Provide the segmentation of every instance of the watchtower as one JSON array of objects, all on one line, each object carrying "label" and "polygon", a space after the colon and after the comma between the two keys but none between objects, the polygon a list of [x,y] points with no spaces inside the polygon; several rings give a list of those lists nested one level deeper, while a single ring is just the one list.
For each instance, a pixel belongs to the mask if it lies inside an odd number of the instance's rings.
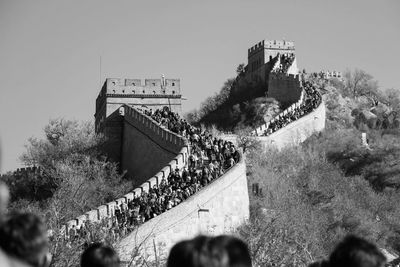
[{"label": "watchtower", "polygon": [[279,54],[284,54],[295,53],[295,47],[293,41],[278,40],[263,40],[248,49],[248,65],[249,71],[254,71],[258,68],[270,61]]},{"label": "watchtower", "polygon": [[160,79],[145,79],[144,82],[140,79],[131,79],[107,78],[103,85],[101,90],[96,100],[96,109],[95,118],[96,132],[103,132],[106,120],[112,121],[112,115],[118,110],[120,106],[124,104],[135,107],[145,107],[153,110],[167,106],[173,111],[181,114],[182,111],[181,106],[182,96],[180,86],[180,79],[166,79],[163,77]]},{"label": "watchtower", "polygon": [[264,82],[268,81],[268,77],[269,73],[273,66],[273,60],[278,54],[282,55],[293,54],[295,53],[295,47],[293,41],[278,40],[263,40],[248,49],[248,63],[246,67],[247,78],[251,80],[255,80],[257,76],[259,78]]},{"label": "watchtower", "polygon": [[167,106],[173,111],[181,114],[181,104],[182,98],[179,79],[166,79],[163,77],[160,79],[145,79],[144,82],[140,79],[107,78],[102,87],[96,101],[95,124],[96,133],[101,133],[105,135],[107,141],[103,149],[107,154],[109,159],[115,162],[121,162],[121,152],[123,140],[123,132],[124,118],[120,112],[120,107],[125,104],[130,106],[155,110],[162,107]]}]

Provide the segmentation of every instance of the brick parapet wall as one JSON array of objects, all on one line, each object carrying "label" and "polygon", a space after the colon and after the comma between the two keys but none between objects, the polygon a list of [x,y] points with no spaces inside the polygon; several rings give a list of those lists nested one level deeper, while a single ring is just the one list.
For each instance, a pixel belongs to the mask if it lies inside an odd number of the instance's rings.
[{"label": "brick parapet wall", "polygon": [[133,250],[140,246],[140,255],[149,255],[151,259],[154,254],[154,245],[159,254],[165,256],[168,252],[172,245],[184,239],[192,238],[199,234],[217,235],[222,234],[233,233],[235,229],[246,221],[249,217],[249,201],[245,162],[243,158],[233,167],[223,175],[175,207],[150,220],[137,228],[136,230],[120,241],[117,247],[118,253],[123,261],[129,261]]},{"label": "brick parapet wall", "polygon": [[304,141],[314,133],[322,131],[325,127],[326,111],[325,104],[326,103],[322,102],[316,109],[293,122],[290,123],[286,126],[267,136],[258,136],[257,138],[261,143],[264,147],[271,146],[281,149],[287,146],[293,145],[297,145]]},{"label": "brick parapet wall", "polygon": [[295,103],[299,99],[301,91],[301,79],[300,75],[289,74],[283,73],[275,73],[271,72],[269,76],[268,87],[268,97],[271,97],[282,103],[289,104]]},{"label": "brick parapet wall", "polygon": [[131,124],[145,134],[155,142],[164,148],[175,153],[179,153],[182,146],[187,146],[188,144],[187,140],[181,136],[159,125],[158,123],[148,116],[136,109],[135,108],[124,105],[125,113],[125,120]]},{"label": "brick parapet wall", "polygon": [[115,207],[123,203],[126,203],[131,200],[136,196],[140,196],[143,190],[144,191],[148,192],[149,188],[159,184],[163,178],[167,178],[171,171],[177,168],[181,169],[185,166],[187,166],[189,154],[189,147],[186,139],[176,134],[161,126],[151,118],[134,108],[124,105],[121,112],[123,112],[124,118],[132,123],[154,141],[165,148],[171,151],[176,155],[168,164],[139,186],[130,192],[112,202],[106,203],[74,219],[69,221],[62,227],[61,231],[68,235],[69,230],[74,226],[78,229],[84,223],[88,221],[93,222],[99,222],[104,219],[110,218],[114,215]]},{"label": "brick parapet wall", "polygon": [[273,118],[269,121],[256,128],[252,133],[254,135],[258,135],[256,136],[263,134],[266,129],[268,129],[268,126],[280,117],[285,115],[295,110],[295,109],[300,107],[304,100],[305,96],[305,91],[301,88],[300,96],[298,100],[283,111],[278,114]]},{"label": "brick parapet wall", "polygon": [[[150,255],[154,250],[154,245],[165,256],[174,243],[184,239],[193,237],[200,233],[213,235],[231,233],[249,218],[249,201],[245,162],[242,156],[240,161],[223,175],[180,204],[141,225],[133,232],[121,240],[117,247],[119,255],[123,261],[129,261],[133,249],[140,243],[142,255]],[[149,117],[137,110],[128,106],[123,106],[124,120],[129,120],[155,141],[171,150],[176,151],[176,156],[158,172],[132,191],[113,201],[102,205],[68,222],[63,228],[66,234],[74,225],[78,228],[87,221],[98,222],[113,216],[116,206],[127,202],[155,185],[159,184],[163,178],[167,178],[172,169],[181,169],[187,165],[189,150],[186,139],[162,127]]]},{"label": "brick parapet wall", "polygon": [[14,176],[25,176],[33,174],[40,174],[41,172],[41,168],[33,166],[34,167],[19,168],[15,171],[13,173]]}]

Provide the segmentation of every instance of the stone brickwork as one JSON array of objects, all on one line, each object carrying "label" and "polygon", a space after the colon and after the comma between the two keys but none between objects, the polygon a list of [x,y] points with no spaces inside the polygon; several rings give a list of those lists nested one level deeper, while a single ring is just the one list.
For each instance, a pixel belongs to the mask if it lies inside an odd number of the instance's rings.
[{"label": "stone brickwork", "polygon": [[321,132],[325,127],[326,111],[325,104],[322,102],[320,106],[316,109],[310,113],[302,117],[291,123],[285,127],[267,136],[258,136],[257,139],[262,142],[263,147],[274,146],[280,149],[286,146],[297,145],[303,142],[315,132]]},{"label": "stone brickwork", "polygon": [[136,185],[143,182],[166,166],[175,156],[180,154],[182,149],[184,149],[184,154],[188,154],[188,148],[187,141],[182,137],[160,126],[149,117],[145,115],[141,112],[125,105],[123,128],[122,148],[121,157],[121,170],[127,171],[127,175]]},{"label": "stone brickwork", "polygon": [[40,175],[42,171],[41,168],[35,167],[27,167],[25,168],[19,168],[15,171],[13,172],[13,176],[21,176],[36,175]]},{"label": "stone brickwork", "polygon": [[139,108],[143,106],[154,110],[167,106],[173,111],[181,115],[181,105],[182,97],[179,79],[165,79],[163,76],[162,79],[145,79],[144,82],[140,79],[131,79],[107,78],[102,87],[96,101],[95,124],[96,133],[103,133],[108,140],[107,141],[104,148],[110,160],[118,163],[122,162],[122,151],[124,128],[123,118],[119,113],[119,109],[122,105],[126,105]]},{"label": "stone brickwork", "polygon": [[226,173],[188,199],[172,209],[154,218],[142,225],[119,243],[117,247],[118,253],[123,261],[129,261],[133,250],[140,245],[140,253],[146,257],[154,258],[154,244],[160,254],[166,256],[173,244],[184,239],[192,238],[199,234],[217,235],[231,233],[249,218],[249,201],[245,162],[242,160]]},{"label": "stone brickwork", "polygon": [[107,78],[96,100],[96,104],[95,123],[97,132],[104,132],[105,123],[109,116],[115,112],[121,105],[125,104],[134,107],[146,106],[154,110],[166,106],[170,107],[171,110],[180,114],[182,113],[181,105],[182,97],[180,85],[180,79],[145,79],[144,83],[139,79],[131,79]]},{"label": "stone brickwork", "polygon": [[[242,156],[241,161],[220,177],[180,204],[168,211],[144,223],[122,240],[117,246],[120,257],[125,261],[129,260],[132,249],[137,245],[141,244],[141,253],[153,257],[154,245],[163,253],[167,253],[173,244],[182,239],[191,238],[200,233],[218,235],[216,234],[230,233],[249,218],[249,201],[245,162]],[[143,177],[137,181],[140,185],[131,192],[114,201],[102,205],[68,222],[62,229],[67,234],[72,227],[80,228],[86,222],[98,222],[104,219],[110,219],[114,214],[116,206],[127,202],[152,187],[159,184],[163,178],[167,178],[172,169],[187,167],[189,152],[186,140],[182,137],[160,126],[149,117],[131,107],[125,105],[116,111],[123,120],[123,133],[122,137],[123,149],[122,156],[123,166],[132,172],[143,172]],[[144,172],[150,173],[146,178]]]},{"label": "stone brickwork", "polygon": [[[131,107],[125,105],[121,108],[122,112],[118,110],[116,112],[120,112],[122,117],[133,118],[129,119],[137,123],[136,127],[142,129],[145,134],[141,139],[135,139],[135,136],[124,135],[124,139],[131,139],[135,142],[141,142],[146,138],[150,138],[166,149],[177,152],[170,157],[168,162],[164,164],[145,179],[136,182],[140,184],[135,189],[114,201],[100,205],[99,207],[84,214],[74,219],[69,221],[60,229],[67,234],[72,227],[80,228],[82,224],[88,221],[93,222],[98,222],[104,219],[111,219],[114,215],[115,207],[132,199],[136,196],[140,196],[143,190],[144,191],[148,192],[149,188],[159,184],[163,178],[167,178],[171,171],[177,168],[181,169],[187,165],[188,161],[188,148],[184,139],[164,128],[159,127],[157,123],[145,115]],[[142,162],[142,169],[147,169],[152,164],[158,160],[159,160],[158,155],[154,154],[152,158],[146,158],[147,162]],[[131,161],[136,160],[132,158]]]},{"label": "stone brickwork", "polygon": [[268,88],[268,97],[272,97],[281,103],[287,106],[299,100],[301,92],[301,80],[300,75],[287,74],[283,73],[271,73],[269,77]]},{"label": "stone brickwork", "polygon": [[248,71],[253,72],[276,57],[279,54],[285,54],[294,53],[295,49],[294,42],[290,41],[280,40],[263,40],[248,49]]}]

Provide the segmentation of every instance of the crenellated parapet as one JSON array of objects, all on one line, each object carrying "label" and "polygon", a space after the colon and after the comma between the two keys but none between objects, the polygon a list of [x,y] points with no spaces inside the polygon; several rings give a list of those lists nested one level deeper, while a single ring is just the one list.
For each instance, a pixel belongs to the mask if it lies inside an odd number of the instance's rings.
[{"label": "crenellated parapet", "polygon": [[15,171],[13,172],[13,176],[23,176],[34,175],[38,175],[42,174],[42,169],[40,167],[32,166],[34,167],[19,168]]},{"label": "crenellated parapet", "polygon": [[134,107],[138,107],[145,106],[155,110],[167,106],[172,110],[180,115],[181,111],[182,95],[180,83],[180,79],[167,79],[163,77],[162,79],[147,79],[143,80],[139,79],[107,78],[102,87],[96,100],[96,107],[95,118],[96,132],[100,133],[104,133],[107,127],[106,123],[108,119],[121,105],[125,104]]},{"label": "crenellated parapet", "polygon": [[[181,170],[188,165],[189,151],[188,143],[186,139],[161,126],[155,121],[137,109],[125,105],[121,107],[120,113],[124,116],[124,122],[131,125],[149,139],[163,149],[170,151],[172,156],[169,158],[169,162],[142,181],[135,189],[114,201],[107,203],[101,205],[95,209],[91,210],[80,216],[67,222],[62,228],[62,232],[67,236],[71,229],[78,229],[86,223],[98,223],[103,220],[111,221],[114,217],[116,208],[122,204],[126,204],[131,200],[142,195],[142,192],[149,192],[149,189],[159,185],[162,179],[166,179],[173,170],[177,169]],[[133,142],[139,142],[142,140],[136,140],[131,136],[124,137]],[[142,165],[141,168],[145,169],[150,166]],[[153,160],[156,160],[157,155],[153,155]]]},{"label": "crenellated parapet", "polygon": [[112,96],[113,95],[151,95],[169,95],[177,97],[181,94],[180,87],[180,79],[145,79],[144,83],[139,79],[128,79],[112,78],[108,78],[105,82],[105,94]]},{"label": "crenellated parapet", "polygon": [[294,103],[287,108],[285,110],[278,114],[269,121],[256,128],[252,133],[252,134],[256,136],[260,136],[264,134],[269,128],[269,126],[275,122],[275,121],[279,121],[281,118],[290,113],[300,108],[303,102],[305,94],[304,90],[301,90],[299,100]]},{"label": "crenellated parapet", "polygon": [[139,129],[143,133],[150,138],[159,145],[168,150],[174,153],[178,153],[181,149],[181,147],[188,146],[187,140],[181,136],[163,127],[151,118],[135,108],[124,105],[124,117],[125,121],[134,127]]},{"label": "crenellated parapet", "polygon": [[268,85],[268,97],[271,97],[275,99],[286,106],[296,102],[299,98],[301,93],[301,76],[297,74],[277,73],[271,72],[269,76]]},{"label": "crenellated parapet", "polygon": [[286,83],[284,82],[291,83],[292,83],[300,87],[301,85],[301,79],[302,81],[301,75],[297,74],[289,74],[285,73],[273,72],[270,76],[270,80],[280,82]]},{"label": "crenellated parapet", "polygon": [[[193,193],[188,198],[157,215],[136,225],[134,230],[123,237],[117,247],[120,256],[123,261],[129,261],[132,249],[138,246],[142,255],[150,255],[155,245],[161,253],[165,253],[177,242],[185,238],[193,237],[201,233],[213,235],[231,233],[249,218],[249,202],[245,160],[241,155],[239,161],[228,169],[223,174]],[[151,162],[158,161],[161,154],[165,154],[168,158],[168,162],[141,181],[135,189],[115,200],[97,207],[76,218],[69,221],[62,227],[62,231],[68,239],[70,231],[76,231],[88,223],[108,222],[103,225],[103,230],[107,231],[115,228],[112,222],[116,222],[116,210],[127,205],[136,198],[143,197],[143,192],[149,193],[150,189],[157,187],[167,180],[171,172],[177,169],[182,171],[184,167],[188,167],[190,149],[186,138],[167,129],[139,110],[124,104],[118,111],[124,121],[122,163],[130,166],[136,164],[142,169],[148,169]],[[146,159],[147,152],[151,157],[148,163],[138,161]],[[145,149],[140,148],[143,143]],[[134,154],[135,150],[140,154]]]},{"label": "crenellated parapet", "polygon": [[[268,78],[271,68],[275,65],[277,60],[281,63],[280,57],[284,56],[289,57],[294,56],[295,50],[294,42],[290,41],[282,40],[263,40],[248,49],[248,62],[245,68],[245,77],[247,81],[253,81],[259,79],[264,82],[268,82]],[[296,61],[294,61],[294,64],[289,73],[297,74],[297,68]]]},{"label": "crenellated parapet", "polygon": [[249,57],[263,50],[274,50],[285,51],[290,52],[295,50],[295,46],[293,41],[279,40],[263,40],[248,49],[248,55]]},{"label": "crenellated parapet", "polygon": [[282,79],[294,79],[299,82],[297,85],[300,91],[300,95],[298,100],[272,119],[264,124],[256,128],[252,133],[253,135],[258,136],[260,141],[265,145],[273,144],[279,148],[281,148],[289,144],[297,144],[304,141],[307,138],[314,132],[322,131],[325,126],[325,106],[322,100],[322,97],[313,84],[303,81],[303,79],[297,75],[285,75],[285,77],[280,74],[276,75],[272,75],[270,78],[275,77],[278,82]]}]

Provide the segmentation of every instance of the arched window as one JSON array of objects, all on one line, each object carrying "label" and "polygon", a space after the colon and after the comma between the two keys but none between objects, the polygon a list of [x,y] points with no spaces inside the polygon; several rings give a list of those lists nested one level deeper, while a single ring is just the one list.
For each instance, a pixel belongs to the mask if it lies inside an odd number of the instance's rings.
[{"label": "arched window", "polygon": [[175,94],[175,91],[173,89],[172,94]]},{"label": "arched window", "polygon": [[132,85],[135,86],[135,83],[133,81]]},{"label": "arched window", "polygon": [[172,86],[175,86],[175,83],[173,81]]},{"label": "arched window", "polygon": [[153,94],[156,94],[156,91],[153,91]]},{"label": "arched window", "polygon": [[145,90],[143,90],[143,94],[145,94]]},{"label": "arched window", "polygon": [[132,90],[132,93],[135,94],[135,90]]},{"label": "arched window", "polygon": [[152,83],[153,86],[157,85],[155,84],[157,83]]}]

